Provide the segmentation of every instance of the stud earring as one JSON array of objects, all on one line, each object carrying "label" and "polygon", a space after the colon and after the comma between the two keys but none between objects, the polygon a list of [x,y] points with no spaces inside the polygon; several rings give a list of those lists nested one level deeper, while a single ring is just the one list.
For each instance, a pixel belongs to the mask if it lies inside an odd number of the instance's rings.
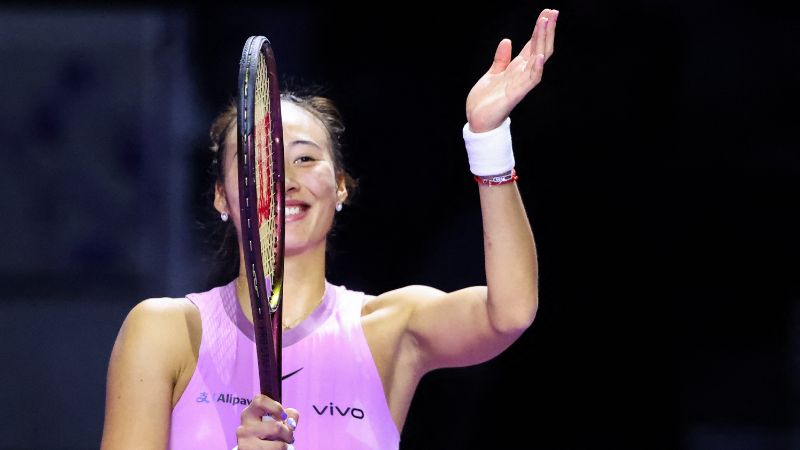
[{"label": "stud earring", "polygon": [[341,202],[337,202],[336,206],[335,208],[337,212],[338,212],[342,211],[343,205]]},{"label": "stud earring", "polygon": [[221,219],[223,222],[227,222],[229,218],[229,214],[226,212],[222,212],[220,215]]}]

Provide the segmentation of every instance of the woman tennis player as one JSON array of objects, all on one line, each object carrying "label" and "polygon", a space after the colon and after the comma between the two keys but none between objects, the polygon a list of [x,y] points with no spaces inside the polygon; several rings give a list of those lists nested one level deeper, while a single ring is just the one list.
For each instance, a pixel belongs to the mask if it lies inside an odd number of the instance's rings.
[{"label": "woman tennis player", "polygon": [[[541,81],[545,62],[553,53],[557,11],[544,9],[538,17],[531,38],[514,57],[510,40],[500,41],[491,66],[468,93],[463,133],[470,169],[478,186],[482,215],[487,285],[445,292],[432,287],[413,285],[373,296],[328,283],[325,265],[327,236],[352,187],[342,161],[340,145],[343,126],[337,110],[328,99],[284,94],[281,105],[285,159],[285,245],[283,327],[283,405],[260,394],[253,339],[252,315],[244,269],[228,284],[180,299],[148,299],[134,307],[121,328],[110,359],[102,449],[285,449],[289,443],[299,450],[364,449],[397,449],[409,407],[420,379],[433,369],[478,364],[499,355],[533,323],[538,301],[537,258],[532,232],[516,183],[509,116],[513,108]],[[236,154],[236,110],[230,107],[215,120],[211,133],[218,166],[214,205],[221,217],[240,233]]]}]

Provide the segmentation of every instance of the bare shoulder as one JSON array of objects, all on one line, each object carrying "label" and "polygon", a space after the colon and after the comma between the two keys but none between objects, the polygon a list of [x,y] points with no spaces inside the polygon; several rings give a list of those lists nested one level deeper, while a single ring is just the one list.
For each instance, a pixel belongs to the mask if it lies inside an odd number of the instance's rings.
[{"label": "bare shoulder", "polygon": [[143,300],[132,308],[125,320],[125,327],[135,327],[152,332],[165,333],[170,333],[182,328],[185,329],[187,325],[194,324],[200,325],[200,316],[198,308],[186,298],[165,298],[151,298]]},{"label": "bare shoulder", "polygon": [[437,298],[445,294],[443,291],[429,286],[421,285],[409,285],[374,296],[369,297],[365,302],[362,311],[362,316],[366,316],[374,314],[380,315],[405,312],[409,314],[419,305]]},{"label": "bare shoulder", "polygon": [[195,305],[185,298],[148,298],[135,305],[128,314],[120,330],[117,340],[117,346],[121,345],[127,347],[133,345],[137,347],[136,353],[152,349],[153,353],[162,355],[166,359],[185,363],[185,357],[189,356],[199,344],[201,329],[201,321],[199,311]]}]

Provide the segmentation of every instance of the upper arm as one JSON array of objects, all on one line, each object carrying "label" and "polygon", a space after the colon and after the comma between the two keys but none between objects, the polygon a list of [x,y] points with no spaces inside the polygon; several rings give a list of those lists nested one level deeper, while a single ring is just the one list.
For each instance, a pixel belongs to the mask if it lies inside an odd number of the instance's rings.
[{"label": "upper arm", "polygon": [[483,362],[499,354],[518,338],[524,330],[502,330],[493,324],[487,302],[487,288],[483,286],[470,287],[448,293],[424,286],[410,286],[404,293],[414,305],[408,319],[407,332],[413,339],[419,358],[426,370],[444,367],[466,366]]},{"label": "upper arm", "polygon": [[187,308],[180,306],[179,300],[169,299],[150,299],[139,304],[128,314],[120,330],[112,351],[108,369],[105,416],[102,444],[102,449],[165,449],[168,444],[173,395],[176,380],[191,354],[192,344],[187,317]]}]

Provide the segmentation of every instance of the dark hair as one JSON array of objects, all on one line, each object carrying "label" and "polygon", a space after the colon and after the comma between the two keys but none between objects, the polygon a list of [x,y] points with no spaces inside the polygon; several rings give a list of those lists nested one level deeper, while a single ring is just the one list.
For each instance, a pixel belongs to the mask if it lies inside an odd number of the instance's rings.
[{"label": "dark hair", "polygon": [[[345,129],[342,115],[331,99],[316,95],[303,95],[290,91],[281,93],[281,99],[299,106],[313,115],[324,125],[332,145],[331,149],[335,172],[337,177],[344,177],[346,187],[349,195],[345,202],[349,200],[355,192],[358,182],[348,172],[345,167],[342,149],[343,145],[343,136]],[[224,109],[213,121],[209,132],[211,142],[210,149],[215,155],[212,164],[212,172],[214,176],[214,183],[224,181],[224,171],[221,154],[224,150],[224,142],[231,129],[236,124],[237,112],[237,103],[232,98]]]},{"label": "dark hair", "polygon": [[216,184],[224,182],[224,168],[223,159],[225,139],[232,128],[236,126],[237,111],[235,99],[231,99],[223,110],[216,116],[211,125],[209,133],[210,141],[209,148],[213,155],[209,171],[211,181],[208,193],[208,207],[212,213],[210,226],[211,232],[208,238],[214,252],[214,267],[211,277],[211,284],[215,286],[229,281],[237,277],[239,272],[239,254],[237,233],[232,220],[222,221],[213,205],[216,193]]},{"label": "dark hair", "polygon": [[[342,115],[331,99],[322,96],[311,94],[301,94],[294,91],[283,91],[281,95],[281,100],[292,103],[306,110],[319,120],[325,128],[332,146],[331,151],[336,178],[343,177],[348,193],[345,203],[349,203],[355,192],[358,184],[356,179],[349,174],[345,167],[342,147],[345,128]],[[236,99],[231,99],[226,106],[213,121],[209,131],[210,143],[210,150],[214,155],[211,165],[212,182],[210,195],[213,202],[216,185],[223,182],[225,173],[224,160],[225,141],[232,128],[236,126],[237,114],[237,103]],[[216,256],[219,263],[220,276],[228,280],[238,276],[239,266],[238,242],[236,232],[232,221],[223,222],[219,221],[222,227],[220,244],[216,251]]]},{"label": "dark hair", "polygon": [[343,145],[343,135],[345,130],[345,126],[341,114],[338,109],[331,100],[325,97],[314,95],[304,96],[290,91],[281,94],[281,99],[292,103],[304,109],[313,115],[322,122],[328,134],[332,146],[331,150],[336,177],[344,177],[345,185],[349,194],[345,201],[346,204],[355,192],[357,186],[357,182],[348,172],[345,167],[342,149]]}]

